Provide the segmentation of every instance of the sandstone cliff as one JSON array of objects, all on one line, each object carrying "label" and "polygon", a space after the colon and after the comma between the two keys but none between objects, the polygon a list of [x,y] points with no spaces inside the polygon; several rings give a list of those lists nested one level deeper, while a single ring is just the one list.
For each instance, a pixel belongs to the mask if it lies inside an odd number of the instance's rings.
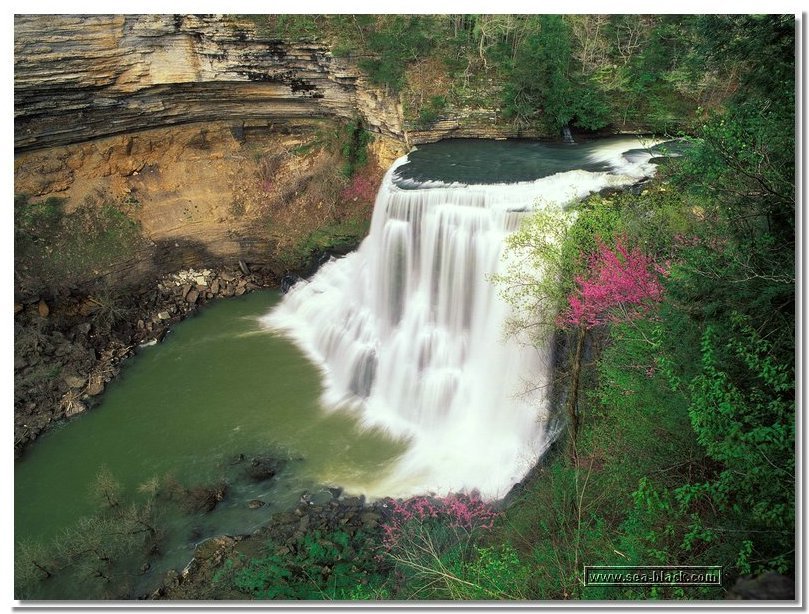
[{"label": "sandstone cliff", "polygon": [[222,120],[230,122],[237,132],[245,122],[281,123],[302,118],[333,117],[347,119],[359,114],[371,130],[401,139],[403,132],[398,101],[369,86],[361,72],[347,61],[333,57],[322,44],[273,40],[257,36],[254,24],[228,16],[157,15],[94,15],[90,16],[18,15],[15,19],[15,147],[17,151],[74,143],[100,137],[183,123]]}]

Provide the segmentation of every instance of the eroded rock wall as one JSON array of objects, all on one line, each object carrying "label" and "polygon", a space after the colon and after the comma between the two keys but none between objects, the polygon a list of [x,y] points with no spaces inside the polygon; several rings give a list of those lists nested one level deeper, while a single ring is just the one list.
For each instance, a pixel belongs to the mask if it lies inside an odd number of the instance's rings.
[{"label": "eroded rock wall", "polygon": [[75,143],[105,136],[182,123],[206,121],[229,121],[237,132],[244,121],[286,122],[315,117],[350,118],[359,114],[371,130],[398,138],[403,137],[399,101],[370,86],[360,71],[349,62],[332,56],[323,44],[274,40],[258,36],[253,23],[230,16],[162,15],[16,15],[15,20],[15,147],[17,151]]}]

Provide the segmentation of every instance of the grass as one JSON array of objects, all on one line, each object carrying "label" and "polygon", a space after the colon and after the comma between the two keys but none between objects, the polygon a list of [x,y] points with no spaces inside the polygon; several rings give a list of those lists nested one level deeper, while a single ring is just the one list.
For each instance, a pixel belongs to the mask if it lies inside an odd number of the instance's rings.
[{"label": "grass", "polygon": [[131,257],[143,242],[139,226],[117,204],[88,201],[71,213],[64,213],[63,200],[52,197],[40,202],[32,202],[24,195],[17,195],[15,199],[15,272],[19,281],[25,281],[29,285],[53,289],[67,287],[93,279],[106,269]]},{"label": "grass", "polygon": [[344,220],[330,223],[309,233],[281,254],[281,259],[287,268],[291,270],[299,270],[305,268],[321,255],[330,252],[338,254],[346,253],[355,248],[367,234],[370,226],[370,220],[362,218],[351,218]]}]

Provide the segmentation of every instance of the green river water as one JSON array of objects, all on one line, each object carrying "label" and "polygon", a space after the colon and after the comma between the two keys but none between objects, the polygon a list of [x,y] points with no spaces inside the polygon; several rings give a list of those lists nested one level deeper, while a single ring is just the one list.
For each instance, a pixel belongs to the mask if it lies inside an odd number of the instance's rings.
[{"label": "green river water", "polygon": [[[175,327],[161,344],[144,348],[109,386],[99,407],[45,434],[28,449],[15,468],[15,540],[48,540],[94,510],[91,488],[102,465],[130,492],[152,477],[172,476],[188,487],[225,479],[230,485],[227,497],[210,513],[171,518],[172,531],[160,570],[183,565],[191,556],[195,545],[211,535],[246,533],[265,523],[270,514],[296,505],[305,489],[315,497],[329,497],[328,485],[339,485],[356,490],[380,477],[405,447],[379,433],[360,430],[353,416],[343,412],[327,413],[319,407],[320,377],[316,369],[290,341],[261,327],[257,319],[279,300],[278,292],[264,291],[213,304]],[[288,459],[284,469],[272,480],[257,483],[245,477],[245,462],[260,453]],[[258,509],[249,509],[246,503],[255,498],[268,504]],[[237,464],[239,453],[249,459]]]}]

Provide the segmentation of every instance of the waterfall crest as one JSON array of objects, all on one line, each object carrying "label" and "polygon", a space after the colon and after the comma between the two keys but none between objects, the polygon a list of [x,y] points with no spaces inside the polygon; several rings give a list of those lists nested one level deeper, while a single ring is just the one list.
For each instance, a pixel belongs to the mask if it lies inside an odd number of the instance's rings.
[{"label": "waterfall crest", "polygon": [[325,264],[310,280],[297,283],[263,322],[270,328],[290,335],[322,369],[324,380],[322,403],[328,409],[356,410],[364,426],[383,428],[394,437],[409,439],[409,448],[392,469],[373,484],[343,485],[373,496],[401,496],[477,489],[485,499],[501,496],[528,471],[550,441],[547,425],[549,409],[545,391],[551,375],[550,347],[536,348],[505,335],[504,326],[512,310],[487,277],[503,271],[502,253],[506,237],[518,228],[527,211],[552,204],[564,204],[609,185],[626,185],[653,171],[647,159],[625,160],[613,148],[600,154],[616,161],[616,172],[569,171],[531,182],[491,185],[446,185],[436,182],[406,190],[396,183],[396,169],[408,159],[399,159],[387,173],[377,196],[369,235],[356,252]]}]

